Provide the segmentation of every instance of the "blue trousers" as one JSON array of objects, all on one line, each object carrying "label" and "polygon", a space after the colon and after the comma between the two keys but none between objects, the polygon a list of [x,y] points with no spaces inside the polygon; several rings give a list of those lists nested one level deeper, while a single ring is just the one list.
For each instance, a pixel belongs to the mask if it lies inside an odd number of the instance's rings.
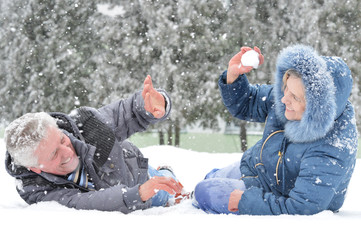
[{"label": "blue trousers", "polygon": [[[169,200],[173,198],[174,198],[174,196],[163,190],[161,190],[157,192],[157,194],[152,197],[152,206],[166,206]],[[158,176],[171,177],[176,180],[177,180],[174,174],[170,171],[165,169],[163,170],[157,170],[150,166],[148,166],[148,173],[150,177]]]},{"label": "blue trousers", "polygon": [[198,208],[199,208],[208,213],[219,214],[237,214],[237,212],[230,212],[228,209],[229,197],[232,192],[237,189],[242,190],[242,191],[246,189],[244,182],[240,180],[241,176],[240,167],[240,162],[238,161],[224,168],[220,169],[214,169],[206,175],[205,179],[197,184],[194,191],[194,198],[193,205]]}]

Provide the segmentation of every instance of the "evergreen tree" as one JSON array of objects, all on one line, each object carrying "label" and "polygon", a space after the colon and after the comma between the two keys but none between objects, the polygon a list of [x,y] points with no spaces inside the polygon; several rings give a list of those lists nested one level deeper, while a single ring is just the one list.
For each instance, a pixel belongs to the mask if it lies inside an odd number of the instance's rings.
[{"label": "evergreen tree", "polygon": [[217,129],[218,126],[217,117],[223,108],[218,90],[217,83],[220,72],[219,63],[224,53],[224,47],[229,43],[223,38],[224,32],[223,20],[227,16],[226,11],[221,1],[207,1],[203,0],[198,2],[190,1],[174,1],[171,6],[156,7],[158,14],[155,16],[163,16],[165,25],[159,24],[160,20],[154,21],[161,26],[149,27],[150,36],[158,37],[152,42],[156,43],[156,48],[161,50],[160,61],[153,64],[152,69],[158,77],[160,81],[165,81],[164,85],[171,94],[174,108],[171,119],[175,132],[175,145],[179,145],[179,130],[193,124],[200,124],[200,126],[207,128]]},{"label": "evergreen tree", "polygon": [[[251,83],[273,83],[276,59],[281,49],[290,45],[301,43],[311,45],[322,54],[340,56],[347,62],[353,73],[355,85],[353,92],[352,99],[356,106],[360,105],[359,63],[361,59],[360,49],[360,3],[356,0],[345,1],[261,0],[251,1],[219,0],[209,1],[205,0],[193,1],[180,0],[168,1],[146,0],[106,0],[102,1],[88,0],[5,0],[0,2],[0,93],[2,119],[9,121],[27,112],[42,111],[61,111],[68,112],[79,105],[101,106],[117,99],[126,97],[141,88],[146,74],[151,75],[155,86],[166,89],[169,93],[173,102],[173,110],[168,122],[154,126],[164,132],[168,132],[168,142],[179,146],[179,130],[197,124],[206,128],[217,129],[219,116],[227,121],[231,118],[222,103],[218,89],[217,82],[220,73],[227,68],[229,59],[244,45],[260,47],[265,57],[264,65],[248,74]],[[246,143],[243,130],[241,142]],[[248,126],[243,121],[241,130]],[[361,113],[357,112],[357,119],[361,119]]]},{"label": "evergreen tree", "polygon": [[[153,77],[154,85],[166,89],[171,96],[173,104],[173,110],[168,124],[163,123],[157,126],[168,132],[169,139],[168,143],[172,142],[173,131],[175,131],[178,139],[180,129],[192,124],[199,123],[204,127],[217,128],[217,116],[222,109],[220,98],[217,87],[217,82],[220,71],[218,62],[224,54],[223,49],[228,43],[223,37],[224,33],[222,22],[226,16],[222,1],[197,1],[199,2],[181,1],[162,2],[158,1],[129,1],[125,4],[119,1],[124,10],[124,14],[120,15],[113,19],[98,21],[98,25],[104,24],[103,30],[99,28],[104,51],[96,57],[103,59],[102,69],[98,68],[95,74],[107,82],[98,84],[100,89],[107,85],[110,92],[124,91],[128,92],[134,89],[139,89],[147,73]],[[113,79],[109,79],[110,71],[120,73]],[[117,83],[117,78],[122,79],[123,83]],[[179,145],[179,141],[175,141],[175,145]],[[112,27],[116,25],[116,30]]]},{"label": "evergreen tree", "polygon": [[94,62],[89,61],[93,48],[92,44],[96,42],[89,20],[95,10],[93,1],[30,0],[26,1],[15,0],[8,3],[8,11],[5,15],[9,25],[5,32],[10,36],[5,52],[8,57],[6,64],[9,68],[6,72],[6,80],[8,84],[3,90],[7,91],[2,96],[8,118],[14,118],[27,112],[42,111],[69,111],[80,104],[88,103],[87,94],[90,81],[89,75],[94,69]]}]

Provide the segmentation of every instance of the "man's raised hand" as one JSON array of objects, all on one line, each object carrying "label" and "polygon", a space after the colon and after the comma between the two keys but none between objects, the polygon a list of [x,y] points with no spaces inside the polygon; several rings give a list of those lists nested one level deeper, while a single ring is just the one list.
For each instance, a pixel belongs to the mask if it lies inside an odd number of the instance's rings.
[{"label": "man's raised hand", "polygon": [[142,96],[144,100],[145,106],[144,105],[145,110],[149,112],[156,118],[162,118],[165,114],[165,100],[162,94],[161,95],[158,91],[154,89],[152,82],[151,76],[148,75],[145,79],[142,94]]}]

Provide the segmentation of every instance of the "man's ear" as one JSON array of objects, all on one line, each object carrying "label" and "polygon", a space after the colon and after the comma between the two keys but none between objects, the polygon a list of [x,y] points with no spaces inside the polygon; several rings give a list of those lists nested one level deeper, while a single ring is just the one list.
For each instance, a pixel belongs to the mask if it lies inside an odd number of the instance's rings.
[{"label": "man's ear", "polygon": [[38,174],[42,173],[40,172],[42,171],[38,168],[34,167],[29,167],[30,170]]}]

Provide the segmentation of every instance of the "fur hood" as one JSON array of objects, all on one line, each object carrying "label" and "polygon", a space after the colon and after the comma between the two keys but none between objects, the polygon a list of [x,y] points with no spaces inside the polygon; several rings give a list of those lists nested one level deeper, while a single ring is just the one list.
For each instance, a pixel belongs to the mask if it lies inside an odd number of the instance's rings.
[{"label": "fur hood", "polygon": [[[285,134],[287,138],[293,142],[309,142],[317,140],[324,137],[333,127],[335,120],[341,115],[344,110],[351,92],[352,86],[352,77],[349,69],[343,60],[337,57],[328,57],[320,56],[315,50],[310,47],[302,45],[295,45],[284,49],[279,55],[277,59],[275,78],[275,89],[274,93],[277,118],[285,125]],[[306,90],[306,108],[301,121],[289,121],[284,117],[285,105],[280,101],[284,95],[282,90],[283,84],[282,77],[288,69],[294,69],[300,73]]]}]

